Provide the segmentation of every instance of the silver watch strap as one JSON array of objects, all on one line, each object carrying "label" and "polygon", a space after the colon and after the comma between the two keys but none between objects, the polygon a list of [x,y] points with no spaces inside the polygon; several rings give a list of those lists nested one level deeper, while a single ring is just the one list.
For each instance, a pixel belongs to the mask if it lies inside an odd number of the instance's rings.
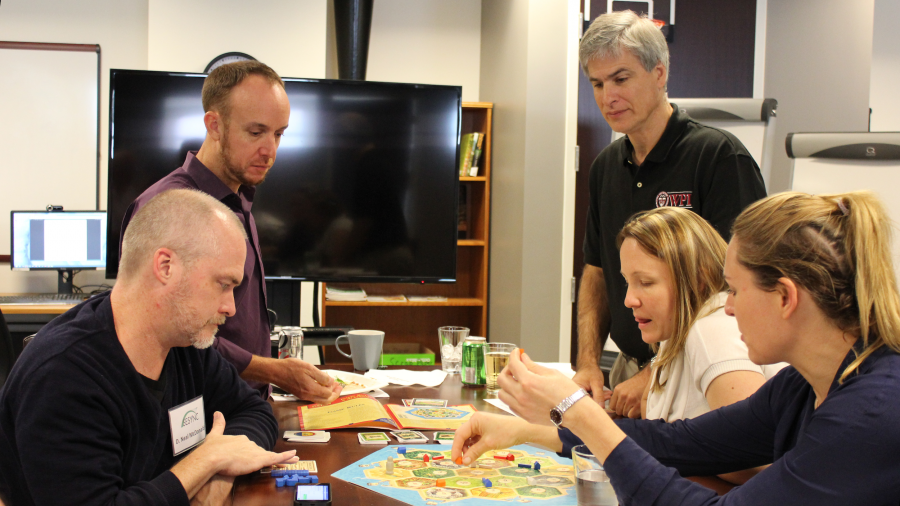
[{"label": "silver watch strap", "polygon": [[557,407],[557,409],[561,415],[565,413],[575,402],[588,395],[587,391],[582,388],[577,391],[568,397],[562,400]]}]

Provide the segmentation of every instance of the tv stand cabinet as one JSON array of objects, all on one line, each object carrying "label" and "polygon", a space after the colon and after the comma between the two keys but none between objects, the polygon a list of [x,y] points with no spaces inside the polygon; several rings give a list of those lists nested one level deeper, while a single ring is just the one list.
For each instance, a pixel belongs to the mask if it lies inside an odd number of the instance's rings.
[{"label": "tv stand cabinet", "polygon": [[[339,326],[351,326],[357,329],[381,330],[385,332],[385,343],[418,343],[434,351],[436,363],[440,361],[437,327],[448,325],[469,327],[471,335],[488,337],[488,307],[489,281],[492,114],[493,104],[482,102],[463,102],[461,133],[481,132],[485,134],[478,175],[474,177],[460,177],[461,190],[467,194],[465,237],[457,240],[457,282],[452,284],[372,283],[351,284],[346,286],[360,286],[370,295],[436,295],[446,297],[447,301],[409,302],[348,302],[323,300],[323,312],[322,325]],[[325,363],[350,362],[330,347],[326,347]]]}]

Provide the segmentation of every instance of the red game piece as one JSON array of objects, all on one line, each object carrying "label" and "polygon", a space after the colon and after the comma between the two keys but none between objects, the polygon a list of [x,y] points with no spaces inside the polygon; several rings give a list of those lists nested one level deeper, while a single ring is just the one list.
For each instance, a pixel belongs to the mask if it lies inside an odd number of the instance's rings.
[{"label": "red game piece", "polygon": [[429,462],[430,458],[429,454],[424,454],[423,457],[423,461],[425,462]]},{"label": "red game piece", "polygon": [[507,458],[508,461],[514,461],[515,459],[514,455],[510,453],[511,454],[508,454],[506,458]]},{"label": "red game piece", "polygon": [[506,456],[494,455],[493,458],[501,460],[507,460],[508,456]]},{"label": "red game piece", "polygon": [[431,459],[433,460],[441,460],[445,458],[444,456],[440,455],[441,456],[436,456]]}]

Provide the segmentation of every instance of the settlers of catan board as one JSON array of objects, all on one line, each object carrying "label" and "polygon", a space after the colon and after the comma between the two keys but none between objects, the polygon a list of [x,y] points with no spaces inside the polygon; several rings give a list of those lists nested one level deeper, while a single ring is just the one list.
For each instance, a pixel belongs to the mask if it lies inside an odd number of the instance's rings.
[{"label": "settlers of catan board", "polygon": [[[450,460],[450,449],[443,450],[439,447],[415,445],[406,447],[406,454],[397,454],[398,446],[385,447],[336,472],[332,476],[415,506],[435,505],[453,502],[455,506],[482,506],[499,502],[533,503],[542,506],[570,506],[576,503],[574,469],[571,460],[557,456],[554,452],[524,445],[502,450],[485,452],[472,466],[457,465]],[[393,457],[393,473],[386,473],[388,456]],[[513,461],[493,457],[513,455]],[[534,469],[534,462],[540,463],[539,470]],[[426,455],[430,456],[427,462],[422,458]],[[524,463],[529,467],[519,467]]]}]

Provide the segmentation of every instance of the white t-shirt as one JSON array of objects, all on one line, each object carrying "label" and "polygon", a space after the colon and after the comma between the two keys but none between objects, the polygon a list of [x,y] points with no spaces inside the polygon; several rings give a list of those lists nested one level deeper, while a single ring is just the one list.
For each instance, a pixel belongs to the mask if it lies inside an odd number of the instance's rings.
[{"label": "white t-shirt", "polygon": [[[767,380],[787,364],[777,364],[769,366],[758,366],[749,360],[747,347],[741,339],[736,319],[725,314],[721,307],[713,313],[697,321],[689,331],[684,351],[671,362],[660,378],[664,388],[658,392],[650,391],[647,402],[647,419],[663,419],[668,422],[696,417],[711,410],[704,393],[714,379],[723,374],[734,371],[753,371],[764,375]],[[724,306],[726,294],[722,293],[709,302],[714,306]],[[668,340],[660,343],[660,352],[669,344]],[[655,379],[655,368],[651,377]]]}]

